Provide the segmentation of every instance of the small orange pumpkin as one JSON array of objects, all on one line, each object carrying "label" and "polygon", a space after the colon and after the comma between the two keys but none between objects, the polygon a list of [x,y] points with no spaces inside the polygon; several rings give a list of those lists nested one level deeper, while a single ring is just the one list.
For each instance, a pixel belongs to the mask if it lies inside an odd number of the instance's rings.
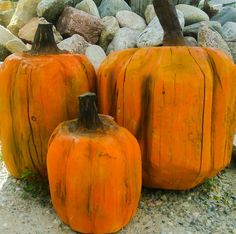
[{"label": "small orange pumpkin", "polygon": [[168,189],[189,189],[201,183],[207,178],[214,176],[230,163],[233,138],[235,130],[235,120],[236,110],[235,101],[236,69],[232,61],[223,53],[217,49],[209,48],[190,47],[186,45],[173,3],[169,0],[154,0],[153,3],[159,19],[165,32],[164,37],[164,46],[157,48],[150,48],[130,49],[113,53],[102,63],[98,72],[97,84],[99,112],[112,115],[119,124],[125,127],[136,136],[141,147],[143,171],[143,186]]},{"label": "small orange pumpkin", "polygon": [[17,53],[10,56],[4,61],[0,68],[0,127],[3,155],[6,166],[12,176],[19,178],[23,172],[28,171],[39,173],[46,178],[46,163],[47,143],[51,133],[60,122],[76,117],[77,104],[75,100],[78,95],[88,91],[95,91],[95,71],[85,56],[66,53],[58,49],[54,40],[51,23],[39,25],[31,51],[22,53]]},{"label": "small orange pumpkin", "polygon": [[112,233],[117,231],[127,224],[134,215],[139,201],[141,190],[141,155],[139,146],[135,138],[125,129],[117,125],[111,117],[103,115],[97,115],[96,100],[96,95],[92,93],[88,93],[80,96],[80,110],[79,119],[68,121],[60,124],[55,130],[50,139],[47,157],[48,176],[52,201],[55,209],[60,218],[74,230],[84,233]]}]

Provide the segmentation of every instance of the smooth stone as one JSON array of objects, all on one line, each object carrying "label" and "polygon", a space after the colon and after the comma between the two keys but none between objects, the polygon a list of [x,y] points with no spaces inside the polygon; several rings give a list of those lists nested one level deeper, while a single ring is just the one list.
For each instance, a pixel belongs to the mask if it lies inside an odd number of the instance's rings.
[{"label": "smooth stone", "polygon": [[180,5],[176,5],[176,8],[182,12],[184,16],[185,21],[185,25],[190,25],[199,22],[204,21],[208,21],[209,19],[209,17],[205,12],[198,8],[190,5],[182,4],[178,4]]},{"label": "smooth stone", "polygon": [[11,10],[1,11],[0,12],[0,25],[5,26],[3,27],[7,27],[8,26],[15,11],[14,9],[9,9]]},{"label": "smooth stone", "polygon": [[222,32],[223,38],[227,41],[236,41],[236,23],[234,22],[228,22],[224,24],[222,28]]},{"label": "smooth stone", "polygon": [[145,29],[146,28],[146,24],[144,19],[140,16],[133,12],[125,10],[117,12],[116,17],[118,21],[120,26],[123,27],[127,27],[135,30],[139,30],[141,31]]},{"label": "smooth stone", "polygon": [[[227,42],[228,45],[230,49],[235,65],[236,63],[236,42]],[[236,157],[235,158],[236,160]]]},{"label": "smooth stone", "polygon": [[103,17],[108,16],[114,16],[116,15],[118,11],[125,10],[131,11],[131,9],[129,5],[123,0],[102,0],[102,1],[98,9],[99,9],[100,16],[103,18]]},{"label": "smooth stone", "polygon": [[83,11],[70,7],[66,7],[60,17],[57,24],[57,29],[60,33],[62,35],[67,36],[65,37],[71,36],[74,34],[78,34],[84,37],[89,43],[94,44],[98,41],[101,33],[104,28],[104,27],[100,18],[91,15]]},{"label": "smooth stone", "polygon": [[27,50],[27,49],[24,43],[17,37],[9,31],[9,30],[4,27],[0,25],[0,44],[10,51],[12,53],[18,52],[22,51]]},{"label": "smooth stone", "polygon": [[[156,15],[146,28],[138,37],[137,41],[137,45],[139,48],[144,47],[149,47],[161,45],[163,42],[163,40],[164,32],[162,27]],[[179,19],[180,24],[183,29],[184,26],[184,20],[182,12],[177,11]]]},{"label": "smooth stone", "polygon": [[184,27],[183,30],[184,35],[188,36],[192,36],[196,38],[197,38],[197,35],[200,28],[201,27],[204,25],[206,25],[213,30],[218,32],[218,33],[222,34],[222,27],[220,23],[216,21],[204,21],[200,22],[190,25]]},{"label": "smooth stone", "polygon": [[149,4],[152,4],[152,0],[130,0],[130,4],[131,8],[133,11],[141,16],[144,16],[144,13],[146,9]]},{"label": "smooth stone", "polygon": [[217,21],[221,23],[221,25],[223,25],[227,22],[236,22],[236,8],[230,7],[223,7],[222,10],[219,11],[218,14],[211,18],[211,20]]},{"label": "smooth stone", "polygon": [[75,8],[83,11],[87,13],[95,16],[100,17],[100,16],[97,6],[93,0],[85,0],[81,1],[81,2],[77,4]]},{"label": "smooth stone", "polygon": [[135,48],[137,44],[137,38],[140,32],[129,28],[123,27],[125,28],[120,28],[115,35],[112,41],[109,45],[106,53],[108,54],[114,51],[122,50],[130,48]]},{"label": "smooth stone", "polygon": [[223,5],[227,5],[236,3],[236,0],[211,0],[210,3],[212,5],[222,4]]},{"label": "smooth stone", "polygon": [[183,38],[185,38],[185,40],[189,46],[198,46],[198,44],[197,40],[193,37],[188,36]]},{"label": "smooth stone", "polygon": [[[151,4],[152,5],[148,5],[146,10],[145,13],[145,19],[148,24],[153,20],[156,16],[155,10],[153,5]],[[184,14],[182,12],[177,9],[176,8],[178,16],[182,29],[184,27],[185,23]]]},{"label": "smooth stone", "polygon": [[[18,37],[27,42],[33,42],[36,31],[38,27],[39,23],[48,23],[48,21],[43,18],[34,17],[25,25],[19,30]],[[63,40],[62,36],[60,34],[56,29],[54,25],[53,27],[53,30],[54,36],[56,43],[58,43]]]},{"label": "smooth stone", "polygon": [[37,13],[39,17],[43,17],[50,22],[55,21],[60,15],[63,11],[66,6],[69,6],[73,4],[73,0],[41,0],[37,7]]},{"label": "smooth stone", "polygon": [[86,48],[85,54],[89,60],[93,65],[96,70],[97,70],[102,62],[106,57],[106,53],[104,51],[100,46],[96,45],[90,45],[90,46]]},{"label": "smooth stone", "polygon": [[6,47],[0,44],[0,61],[4,61],[5,58],[11,54],[11,52],[5,48]]},{"label": "smooth stone", "polygon": [[102,30],[99,41],[99,45],[106,51],[108,46],[113,39],[116,33],[119,29],[119,24],[117,20],[114,16],[107,16],[103,18],[102,19],[102,24],[103,24],[105,28]]},{"label": "smooth stone", "polygon": [[232,59],[231,51],[230,50],[228,45],[227,44],[218,32],[214,31],[212,31],[209,27],[205,25],[199,29],[198,36],[198,45],[204,47],[212,47],[220,50],[223,51]]},{"label": "smooth stone", "polygon": [[41,0],[19,0],[15,11],[7,28],[14,34],[17,35],[20,28],[21,28],[32,18],[37,16],[36,10],[37,6],[40,1]]},{"label": "smooth stone", "polygon": [[[73,0],[74,6],[75,6],[79,3],[83,1],[84,0]],[[102,0],[93,0],[96,5],[99,6],[100,5]]]},{"label": "smooth stone", "polygon": [[3,1],[1,2],[0,3],[0,12],[12,9],[14,8],[13,3],[10,1]]},{"label": "smooth stone", "polygon": [[66,39],[62,41],[58,44],[56,45],[60,48],[59,49],[71,52],[72,53],[74,53],[85,54],[86,48],[91,45],[81,36],[77,34],[74,34],[73,36]]}]

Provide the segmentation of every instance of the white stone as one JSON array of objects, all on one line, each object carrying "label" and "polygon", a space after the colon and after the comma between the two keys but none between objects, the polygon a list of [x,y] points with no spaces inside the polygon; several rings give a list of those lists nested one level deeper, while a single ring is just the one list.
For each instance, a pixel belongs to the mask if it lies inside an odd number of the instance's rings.
[{"label": "white stone", "polygon": [[95,45],[90,45],[90,46],[86,48],[85,54],[93,65],[95,69],[96,71],[100,65],[105,58],[106,58],[106,54],[103,49],[99,46]]},{"label": "white stone", "polygon": [[18,38],[7,29],[4,27],[0,25],[0,44],[6,47],[9,51],[13,53],[16,52],[27,50],[27,49],[24,43]]},{"label": "white stone", "polygon": [[108,46],[112,40],[113,40],[114,36],[119,29],[119,24],[117,20],[114,16],[107,16],[103,18],[102,19],[102,23],[104,26],[104,28],[102,32],[101,33],[99,41],[99,45],[106,51]]},{"label": "white stone", "polygon": [[125,49],[130,48],[132,48],[136,47],[137,43],[137,38],[140,32],[129,28],[123,27],[125,28],[120,28],[115,35],[112,41],[109,45],[107,50],[107,54],[111,53],[111,52]]},{"label": "white stone", "polygon": [[223,38],[227,41],[236,41],[236,23],[234,22],[228,22],[224,24],[222,28],[222,32]]},{"label": "white stone", "polygon": [[208,26],[204,26],[200,28],[198,34],[198,45],[204,47],[212,47],[220,50],[223,51],[232,59],[232,57],[230,49],[227,44],[218,32],[214,31],[212,31]]},{"label": "white stone", "polygon": [[[164,32],[162,27],[156,15],[146,28],[138,37],[137,41],[137,45],[139,48],[142,47],[149,47],[161,45],[163,42],[163,40]],[[184,19],[182,13],[178,12],[177,11],[179,21],[182,28],[184,27]]]},{"label": "white stone", "polygon": [[85,52],[86,48],[90,45],[83,37],[77,34],[74,34],[73,36],[62,41],[58,44],[58,46],[61,50],[65,50],[70,52],[72,53],[76,53],[85,54]]},{"label": "white stone", "polygon": [[16,35],[18,34],[19,29],[25,25],[30,19],[36,16],[37,16],[36,9],[37,6],[40,1],[41,0],[19,0],[18,4],[17,5],[16,10],[12,18],[11,19],[10,23],[7,28],[13,33]]},{"label": "white stone", "polygon": [[85,0],[81,1],[81,2],[77,4],[75,8],[76,8],[80,10],[84,11],[89,14],[99,17],[100,17],[100,15],[97,7],[94,1],[92,0]]},{"label": "white stone", "polygon": [[198,8],[190,5],[182,4],[178,4],[180,5],[176,5],[176,8],[182,12],[183,13],[186,25],[188,25],[203,21],[209,21],[209,17],[205,12]]},{"label": "white stone", "polygon": [[146,28],[146,24],[144,19],[140,16],[133,12],[125,10],[117,12],[116,17],[118,21],[120,26],[123,27],[127,27],[135,30],[139,30],[141,31]]}]

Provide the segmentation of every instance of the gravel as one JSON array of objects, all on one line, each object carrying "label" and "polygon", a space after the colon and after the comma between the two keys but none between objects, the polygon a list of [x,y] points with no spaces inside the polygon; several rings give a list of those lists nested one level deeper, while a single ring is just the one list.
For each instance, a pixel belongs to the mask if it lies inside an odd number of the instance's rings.
[{"label": "gravel", "polygon": [[[139,234],[151,234],[155,233],[162,234],[185,234],[198,233],[203,234],[208,233],[221,234],[225,234],[229,233],[236,234],[236,161],[233,161],[229,167],[214,178],[208,181],[204,184],[192,190],[186,191],[171,191],[143,189],[142,196],[137,213],[129,225],[120,231],[121,234],[131,234],[135,233]],[[24,181],[20,181],[8,176],[7,172],[2,162],[0,160],[0,233],[15,234],[44,234],[48,233],[53,234],[71,234],[75,233],[68,227],[61,222],[54,212],[50,199],[48,190],[44,190],[37,193]]]}]

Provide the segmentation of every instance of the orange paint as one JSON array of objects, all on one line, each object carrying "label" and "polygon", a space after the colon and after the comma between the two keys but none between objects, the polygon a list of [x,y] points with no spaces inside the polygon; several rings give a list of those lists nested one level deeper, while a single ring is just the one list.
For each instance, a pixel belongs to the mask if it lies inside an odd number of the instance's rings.
[{"label": "orange paint", "polygon": [[99,112],[112,115],[119,124],[127,128],[138,139],[142,152],[143,174],[143,186],[168,189],[189,189],[201,183],[206,179],[215,175],[230,163],[235,124],[236,104],[235,100],[236,70],[235,66],[225,54],[215,49],[182,46],[174,47],[165,46],[157,48],[130,49],[113,53],[103,62],[98,72],[97,84]]},{"label": "orange paint", "polygon": [[140,196],[141,190],[141,155],[138,143],[134,137],[125,129],[118,126],[109,116],[99,116],[103,124],[103,129],[89,130],[81,127],[77,128],[77,120],[68,121],[59,125],[54,132],[49,142],[49,146],[47,160],[48,175],[52,201],[55,209],[60,218],[74,230],[83,233],[112,233],[117,231],[127,224],[135,214]]}]

